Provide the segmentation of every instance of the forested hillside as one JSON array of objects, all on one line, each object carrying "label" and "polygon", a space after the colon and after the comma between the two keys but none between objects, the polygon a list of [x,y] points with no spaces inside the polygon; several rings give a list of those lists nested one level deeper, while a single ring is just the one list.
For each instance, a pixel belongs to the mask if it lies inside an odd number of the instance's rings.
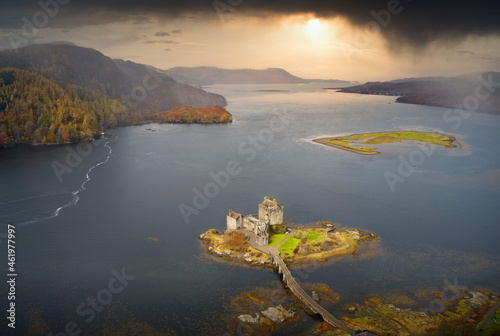
[{"label": "forested hillside", "polygon": [[225,98],[188,85],[179,83],[161,71],[145,65],[123,60],[114,60],[93,49],[69,45],[33,45],[15,50],[0,50],[0,147],[9,147],[19,143],[38,144],[56,144],[68,142],[76,142],[91,139],[108,127],[120,125],[145,123],[155,121],[159,112],[186,105],[204,106],[227,105]]},{"label": "forested hillside", "polygon": [[2,68],[0,72],[0,147],[8,147],[18,143],[39,144],[52,144],[90,140],[107,127],[112,127],[124,122],[128,115],[126,107],[117,101],[103,97],[97,92],[88,92],[77,86],[70,84],[63,88],[49,79],[29,71],[11,68]]},{"label": "forested hillside", "polygon": [[188,105],[186,106],[177,107],[168,111],[162,112],[157,115],[158,119],[158,122],[173,123],[228,123],[232,122],[232,115],[224,108],[220,106],[197,107],[195,106]]},{"label": "forested hillside", "polygon": [[69,84],[77,85],[89,92],[99,91],[103,96],[120,101],[132,110],[131,117],[133,123],[142,122],[148,118],[150,114],[171,109],[175,107],[188,104],[200,106],[218,105],[227,106],[225,98],[219,95],[206,92],[188,85],[179,83],[163,72],[145,65],[129,61],[113,60],[96,50],[72,45],[57,45],[43,44],[41,45],[33,45],[13,51],[0,51],[0,67],[12,67],[35,72],[53,81],[64,88]]}]

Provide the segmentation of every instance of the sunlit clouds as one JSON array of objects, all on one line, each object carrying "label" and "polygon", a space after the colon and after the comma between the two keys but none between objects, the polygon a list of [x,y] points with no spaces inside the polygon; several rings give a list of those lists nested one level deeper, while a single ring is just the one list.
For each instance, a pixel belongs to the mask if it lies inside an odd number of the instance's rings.
[{"label": "sunlit clouds", "polygon": [[174,17],[164,17],[148,15],[123,16],[120,20],[72,27],[47,27],[39,30],[37,38],[31,42],[41,43],[59,41],[68,41],[81,46],[94,48],[113,58],[120,58],[151,65],[165,69],[177,66],[215,66],[227,68],[250,68],[261,69],[271,67],[283,68],[295,75],[305,78],[341,79],[362,81],[385,80],[403,77],[434,76],[450,76],[470,72],[500,69],[500,39],[497,35],[479,36],[470,36],[457,40],[436,40],[421,46],[407,49],[402,45],[396,52],[387,37],[388,26],[380,25],[375,29],[367,29],[367,24],[354,24],[344,16],[319,17],[312,13],[273,15],[261,15],[247,14],[237,8],[233,11],[226,13],[224,21],[219,20],[215,12],[210,15],[181,15]]}]

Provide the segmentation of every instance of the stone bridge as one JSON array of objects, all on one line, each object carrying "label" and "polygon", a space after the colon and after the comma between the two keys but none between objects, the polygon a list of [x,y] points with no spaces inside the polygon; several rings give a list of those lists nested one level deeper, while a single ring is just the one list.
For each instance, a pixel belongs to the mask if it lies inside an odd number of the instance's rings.
[{"label": "stone bridge", "polygon": [[331,325],[342,329],[354,335],[356,331],[350,327],[341,322],[309,296],[300,286],[296,281],[278,252],[278,248],[290,235],[284,239],[276,246],[262,246],[257,244],[255,235],[251,232],[244,230],[237,230],[249,237],[249,242],[252,247],[265,253],[271,256],[275,265],[278,267],[278,273],[282,274],[284,283],[301,302],[305,305],[313,312],[322,316],[323,320]]}]

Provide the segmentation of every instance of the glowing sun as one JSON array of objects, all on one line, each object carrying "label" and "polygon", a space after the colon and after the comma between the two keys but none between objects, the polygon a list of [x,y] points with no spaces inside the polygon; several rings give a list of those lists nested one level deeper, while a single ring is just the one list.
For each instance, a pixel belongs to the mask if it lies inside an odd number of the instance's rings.
[{"label": "glowing sun", "polygon": [[307,24],[307,30],[309,34],[313,37],[314,37],[318,36],[322,29],[323,28],[322,25],[321,21],[318,19],[310,19]]}]

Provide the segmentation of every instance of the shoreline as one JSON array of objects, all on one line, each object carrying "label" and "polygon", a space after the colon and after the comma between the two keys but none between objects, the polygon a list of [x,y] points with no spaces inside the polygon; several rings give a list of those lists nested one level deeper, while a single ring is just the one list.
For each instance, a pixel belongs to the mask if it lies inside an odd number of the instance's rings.
[{"label": "shoreline", "polygon": [[[374,234],[360,229],[352,228],[342,228],[337,231],[328,233],[328,241],[335,241],[340,245],[331,249],[316,250],[317,248],[310,252],[295,253],[292,255],[281,251],[284,260],[287,264],[295,266],[306,266],[311,263],[315,263],[320,262],[329,265],[336,261],[335,259],[350,255],[356,255],[363,242],[367,242],[380,241],[380,238]],[[204,233],[199,237],[207,255],[217,257],[216,260],[221,258],[228,262],[232,262],[236,261],[241,265],[255,267],[276,269],[267,253],[257,250],[248,244],[247,236],[245,236],[245,244],[236,248],[231,248],[223,242],[229,236],[224,233],[220,233],[214,229],[210,229]],[[315,246],[314,242],[307,243],[298,243],[296,248],[303,247]],[[310,232],[317,230],[324,230],[324,227],[310,227],[304,229]],[[283,238],[280,243],[275,246],[279,246],[286,240],[293,237],[295,229],[287,237]]]},{"label": "shoreline", "polygon": [[[457,108],[453,105],[435,104],[431,104],[423,102],[410,102],[404,101],[399,98],[404,98],[407,96],[396,94],[392,94],[372,92],[359,92],[345,91],[346,88],[340,88],[334,91],[337,92],[351,94],[366,95],[375,96],[396,97],[394,103],[406,104],[410,105],[425,106],[440,108],[447,109],[447,110]],[[477,109],[470,112],[474,112],[483,114],[494,115],[498,116],[500,114],[494,111],[481,109]]]}]

